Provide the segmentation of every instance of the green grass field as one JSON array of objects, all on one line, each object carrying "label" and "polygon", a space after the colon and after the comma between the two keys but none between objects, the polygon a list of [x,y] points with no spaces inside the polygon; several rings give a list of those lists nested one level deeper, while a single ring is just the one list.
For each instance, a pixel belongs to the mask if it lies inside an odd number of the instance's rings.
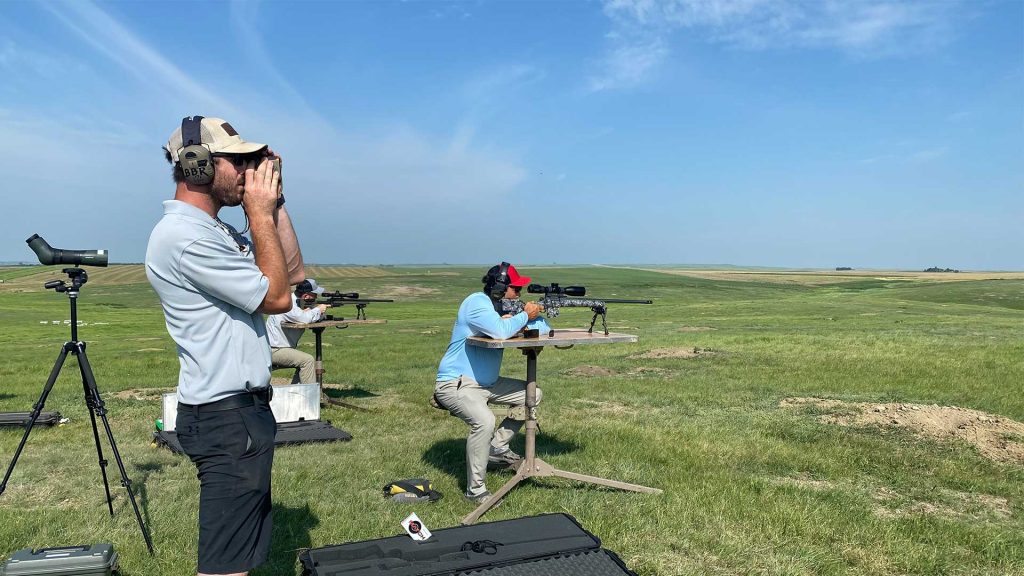
[{"label": "green grass field", "polygon": [[[1009,459],[993,460],[959,437],[931,438],[906,427],[834,425],[820,406],[779,406],[788,397],[819,397],[851,402],[952,406],[992,413],[1004,427],[1024,420],[1024,279],[949,281],[861,276],[808,283],[747,276],[742,281],[665,272],[594,267],[524,268],[536,281],[586,285],[594,296],[655,299],[655,306],[610,306],[611,329],[640,336],[639,343],[545,351],[539,358],[539,385],[544,391],[538,454],[559,468],[662,488],[662,495],[633,494],[548,479],[519,486],[485,521],[556,512],[571,513],[640,575],[724,574],[999,574],[1024,574],[1024,459],[1014,460],[1024,438],[1007,431],[1000,439]],[[415,510],[432,529],[456,525],[473,507],[463,500],[465,424],[426,403],[460,299],[478,287],[482,268],[316,268],[326,287],[399,300],[369,307],[369,315],[389,322],[325,333],[327,382],[345,386],[334,394],[370,412],[324,407],[323,417],[355,436],[352,442],[284,447],[276,452],[274,471],[275,521],[271,561],[255,575],[298,574],[298,549],[398,534],[400,520]],[[177,360],[160,307],[139,265],[93,269],[80,301],[80,328],[121,449],[158,551],[148,556],[115,467],[109,466],[116,516],[108,515],[76,364],[70,359],[46,406],[71,419],[65,426],[35,429],[0,503],[0,557],[20,548],[111,541],[121,554],[125,575],[194,575],[198,490],[195,469],[187,459],[149,445],[154,422],[160,415],[159,392],[176,386]],[[0,268],[0,411],[30,411],[68,332],[68,298],[41,288],[42,281],[61,277],[57,268]],[[435,504],[398,506],[380,497],[386,481],[415,476],[430,477],[446,498]],[[21,429],[0,429],[0,465],[6,468],[21,436]],[[586,326],[590,311],[569,309],[551,323],[557,328]],[[695,357],[640,358],[652,349],[703,350]],[[503,374],[524,377],[524,357],[506,352]],[[508,477],[492,473],[488,485],[493,491]],[[311,352],[312,333],[302,341]]]}]

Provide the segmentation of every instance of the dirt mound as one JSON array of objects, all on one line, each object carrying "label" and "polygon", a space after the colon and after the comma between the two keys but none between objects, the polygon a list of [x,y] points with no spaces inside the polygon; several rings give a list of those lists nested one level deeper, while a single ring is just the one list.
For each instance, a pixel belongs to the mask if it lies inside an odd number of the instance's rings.
[{"label": "dirt mound", "polygon": [[568,376],[581,377],[599,377],[612,376],[618,374],[613,370],[599,366],[585,365],[580,365],[565,371],[564,374]]},{"label": "dirt mound", "polygon": [[818,418],[823,422],[845,426],[869,426],[873,425],[906,429],[922,436],[940,439],[956,438],[974,445],[982,455],[996,461],[1024,465],[1024,424],[1011,419],[975,410],[946,406],[897,403],[848,403],[833,399],[813,398],[788,398],[780,401],[780,407],[788,408],[803,406],[810,406],[830,411]]},{"label": "dirt mound", "polygon": [[647,352],[629,357],[632,359],[661,359],[676,358],[689,359],[714,355],[717,352],[710,348],[694,347],[680,347],[676,348],[663,348],[653,349]]}]

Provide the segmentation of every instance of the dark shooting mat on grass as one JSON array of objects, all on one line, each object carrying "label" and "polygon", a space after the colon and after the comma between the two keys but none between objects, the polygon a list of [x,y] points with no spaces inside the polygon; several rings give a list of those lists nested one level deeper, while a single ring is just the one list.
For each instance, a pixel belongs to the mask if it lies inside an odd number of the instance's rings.
[{"label": "dark shooting mat on grass", "polygon": [[[309,420],[296,422],[278,423],[275,438],[275,446],[319,442],[349,441],[353,438],[348,432],[332,427],[329,421],[319,420]],[[177,439],[176,432],[160,431],[154,433],[154,442],[159,445],[165,446],[173,452],[179,454],[183,451]]]},{"label": "dark shooting mat on grass", "polygon": [[[0,414],[0,427],[6,426],[23,428],[29,421],[31,416],[31,412],[4,412]],[[59,412],[41,412],[35,423],[37,425],[53,426],[59,423],[61,416]]]},{"label": "dark shooting mat on grass", "polygon": [[580,526],[574,518],[565,514],[551,514],[509,520],[434,530],[429,540],[418,542],[404,535],[374,540],[355,542],[303,551],[299,557],[304,576],[467,576],[471,574],[502,576],[562,576],[619,576],[632,574],[613,553],[600,548],[600,540]]}]

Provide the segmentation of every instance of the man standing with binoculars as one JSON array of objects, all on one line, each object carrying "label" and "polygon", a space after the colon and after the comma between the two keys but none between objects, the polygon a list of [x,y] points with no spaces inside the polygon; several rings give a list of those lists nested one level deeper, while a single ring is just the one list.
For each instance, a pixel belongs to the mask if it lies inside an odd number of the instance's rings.
[{"label": "man standing with binoculars", "polygon": [[[242,576],[268,559],[272,523],[270,486],[276,424],[269,406],[271,356],[262,314],[284,313],[292,307],[290,284],[302,281],[302,263],[295,235],[283,206],[280,184],[280,161],[266,145],[244,141],[230,124],[221,119],[197,116],[184,118],[165,146],[166,158],[173,166],[175,198],[164,202],[164,214],[151,233],[146,256],[146,275],[161,300],[168,331],[176,343],[180,364],[176,434],[183,449],[197,467],[200,484],[198,573]],[[242,205],[251,230],[251,241],[217,217],[221,207]]]}]

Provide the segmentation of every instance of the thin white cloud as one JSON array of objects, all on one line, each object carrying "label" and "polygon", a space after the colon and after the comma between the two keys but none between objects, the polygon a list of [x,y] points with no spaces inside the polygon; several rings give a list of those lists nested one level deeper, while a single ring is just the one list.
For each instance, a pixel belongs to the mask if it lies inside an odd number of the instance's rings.
[{"label": "thin white cloud", "polygon": [[544,71],[530,64],[515,63],[495,66],[472,75],[463,84],[458,92],[465,104],[465,112],[457,123],[456,129],[448,148],[449,153],[461,153],[469,148],[480,129],[480,125],[496,115],[507,103],[515,101],[518,90],[524,86],[542,81],[545,77]]},{"label": "thin white cloud", "polygon": [[44,5],[53,15],[95,49],[143,82],[156,83],[172,94],[181,94],[204,108],[222,111],[227,114],[235,110],[230,104],[205,87],[159,53],[126,27],[89,0],[76,0],[72,2],[64,2]]},{"label": "thin white cloud", "polygon": [[615,46],[610,49],[603,62],[601,72],[589,79],[589,90],[596,92],[615,89],[636,87],[647,79],[653,70],[665,59],[669,52],[663,40],[656,36],[635,41],[615,40]]},{"label": "thin white cloud", "polygon": [[287,107],[294,111],[299,111],[312,122],[326,124],[325,120],[320,116],[278,68],[273,65],[274,59],[266,47],[260,24],[266,20],[261,18],[261,3],[244,0],[234,0],[230,3],[229,20],[242,53],[246,54],[249,61],[254,69],[259,70],[262,78],[276,83],[288,102],[277,101],[278,106]]},{"label": "thin white cloud", "polygon": [[674,32],[687,30],[710,42],[747,50],[765,50],[795,48],[835,50],[854,58],[877,58],[920,53],[943,45],[951,39],[955,21],[964,15],[962,0],[921,0],[914,2],[897,0],[606,0],[603,11],[612,23],[613,31],[608,35],[609,45],[599,71],[590,81],[590,89],[596,91],[635,87],[645,81],[667,55],[668,40]]}]

